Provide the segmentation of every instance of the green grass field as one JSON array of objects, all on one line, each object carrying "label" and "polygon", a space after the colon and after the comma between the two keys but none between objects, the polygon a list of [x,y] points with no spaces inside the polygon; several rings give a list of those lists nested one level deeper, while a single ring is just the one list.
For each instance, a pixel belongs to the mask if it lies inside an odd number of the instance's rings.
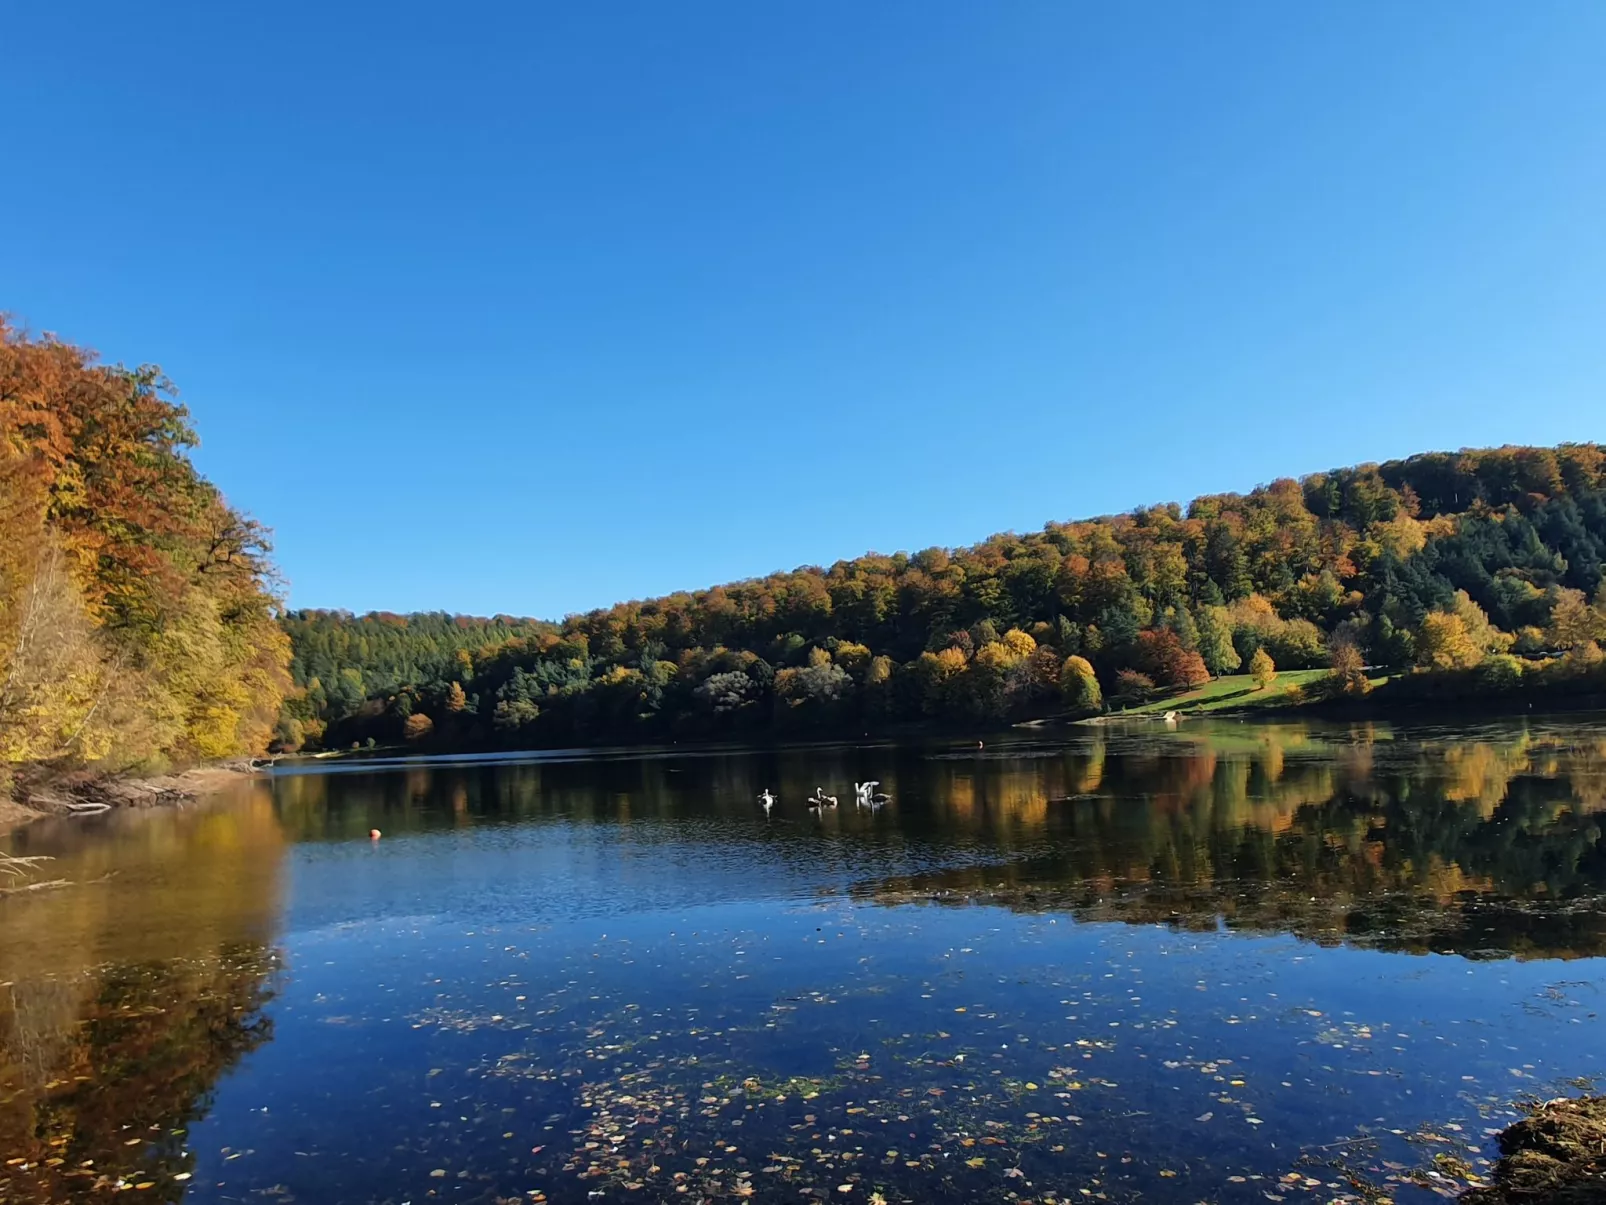
[{"label": "green grass field", "polygon": [[1286,705],[1289,701],[1286,696],[1291,687],[1306,684],[1322,677],[1330,671],[1324,669],[1279,671],[1275,680],[1264,690],[1259,689],[1251,675],[1243,674],[1222,676],[1194,690],[1170,695],[1126,710],[1125,714],[1152,714],[1173,710],[1195,714],[1223,710]]}]

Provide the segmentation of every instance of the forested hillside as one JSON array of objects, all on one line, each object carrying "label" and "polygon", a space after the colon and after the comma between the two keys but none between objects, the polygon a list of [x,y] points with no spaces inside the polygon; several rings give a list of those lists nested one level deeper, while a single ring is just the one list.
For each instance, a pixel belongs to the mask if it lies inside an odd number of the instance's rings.
[{"label": "forested hillside", "polygon": [[259,525],[229,507],[216,488],[197,473],[186,452],[197,440],[159,369],[100,365],[92,352],[49,338],[33,338],[0,320],[0,781],[0,790],[22,769],[91,764],[112,768],[207,759],[265,748],[288,687],[289,641],[277,623],[267,536]]},{"label": "forested hillside", "polygon": [[[995,537],[971,548],[876,555],[600,610],[498,639],[442,645],[443,631],[492,632],[491,621],[327,615],[291,621],[303,674],[315,663],[351,680],[334,689],[321,668],[286,714],[330,745],[404,738],[448,746],[508,746],[707,735],[865,731],[914,722],[984,725],[1045,713],[1085,714],[1236,671],[1331,667],[1316,693],[1364,694],[1377,667],[1411,669],[1409,692],[1605,689],[1598,641],[1606,637],[1606,450],[1595,444],[1435,453],[1271,483],[1253,490]],[[373,638],[386,625],[419,638],[418,654]],[[370,698],[356,703],[357,673]]]},{"label": "forested hillside", "polygon": [[293,746],[320,735],[326,718],[355,715],[369,697],[385,698],[416,684],[472,679],[472,652],[557,631],[557,625],[503,616],[486,619],[435,613],[412,614],[372,613],[360,617],[340,611],[301,610],[286,614],[282,622],[293,644],[291,669],[295,685],[304,693],[281,725],[281,743]]}]

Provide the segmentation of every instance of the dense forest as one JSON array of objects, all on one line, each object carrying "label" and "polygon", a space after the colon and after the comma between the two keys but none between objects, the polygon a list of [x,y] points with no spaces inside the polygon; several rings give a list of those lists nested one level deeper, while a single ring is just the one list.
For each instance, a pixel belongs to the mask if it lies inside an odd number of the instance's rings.
[{"label": "dense forest", "polygon": [[987,726],[1042,715],[1088,715],[1241,671],[1268,682],[1279,669],[1330,669],[1304,692],[1307,699],[1364,695],[1376,685],[1393,697],[1606,692],[1600,640],[1606,639],[1606,449],[1594,444],[1435,453],[1273,482],[1257,489],[994,537],[970,548],[876,555],[575,615],[560,623],[310,612],[289,616],[297,691],[280,722],[281,748],[407,740],[434,747],[508,747],[693,737],[879,731],[917,724]]},{"label": "dense forest", "polygon": [[[308,610],[287,613],[281,622],[292,643],[291,673],[307,695],[289,709],[312,719],[356,715],[369,698],[387,699],[421,683],[473,679],[473,652],[558,632],[556,624],[502,616],[486,619],[437,613],[405,616],[384,612],[357,617],[345,612]],[[301,722],[292,715],[282,723],[280,735],[283,742],[298,746],[305,738]]]},{"label": "dense forest", "polygon": [[64,766],[92,765],[112,769],[211,759],[266,747],[288,688],[289,641],[280,627],[266,532],[231,507],[187,457],[197,440],[169,382],[156,367],[103,366],[91,352],[47,336],[35,338],[0,319],[0,795],[18,775]]}]

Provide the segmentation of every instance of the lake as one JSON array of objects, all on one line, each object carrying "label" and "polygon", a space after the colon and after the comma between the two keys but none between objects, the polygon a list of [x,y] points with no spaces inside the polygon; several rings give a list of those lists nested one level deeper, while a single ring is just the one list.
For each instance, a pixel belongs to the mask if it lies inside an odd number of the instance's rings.
[{"label": "lake", "polygon": [[[181,809],[37,823],[0,843],[12,852],[54,857],[36,876],[71,884],[0,900],[0,1199],[283,1202],[884,1201],[1213,1201],[1437,1200],[1481,1174],[1517,1100],[1572,1090],[1603,1071],[1602,989],[1606,984],[1606,720],[1570,717],[1456,728],[1217,722],[1135,723],[944,743],[308,763]],[[875,809],[854,806],[852,782],[874,778],[890,799]],[[816,814],[804,802],[818,784],[841,802]]]}]

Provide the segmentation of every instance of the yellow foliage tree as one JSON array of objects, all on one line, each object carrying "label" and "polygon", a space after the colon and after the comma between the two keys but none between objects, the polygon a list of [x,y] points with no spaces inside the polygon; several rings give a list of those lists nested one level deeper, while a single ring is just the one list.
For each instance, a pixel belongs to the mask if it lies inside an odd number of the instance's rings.
[{"label": "yellow foliage tree", "polygon": [[7,620],[4,649],[0,656],[0,762],[15,764],[59,759],[77,753],[90,759],[103,754],[106,741],[104,722],[110,714],[99,709],[109,689],[109,677],[94,638],[93,628],[71,579],[65,558],[56,548],[47,550],[24,584],[11,583],[3,613]]},{"label": "yellow foliage tree", "polygon": [[[1557,592],[1546,633],[1547,641],[1553,649],[1571,649],[1593,643],[1606,636],[1606,623],[1601,612],[1588,604],[1582,591],[1571,589],[1562,589]],[[1606,605],[1600,609],[1606,612]]]},{"label": "yellow foliage tree", "polygon": [[1493,624],[1480,606],[1463,590],[1457,590],[1452,608],[1453,613],[1462,620],[1468,636],[1474,645],[1484,653],[1504,653],[1511,648],[1515,640],[1514,636],[1501,630]]},{"label": "yellow foliage tree", "polygon": [[1009,652],[1013,660],[1020,660],[1031,656],[1037,650],[1037,642],[1031,635],[1019,629],[1012,628],[1005,633],[1002,638],[1002,643]]},{"label": "yellow foliage tree", "polygon": [[1249,669],[1259,689],[1265,689],[1275,680],[1277,675],[1274,661],[1264,649],[1257,649],[1251,659]]},{"label": "yellow foliage tree", "polygon": [[973,663],[978,668],[988,671],[1001,672],[1015,663],[1018,659],[1002,641],[993,641],[985,644],[976,652]]},{"label": "yellow foliage tree", "polygon": [[288,689],[289,641],[277,622],[275,584],[264,530],[228,506],[187,458],[195,437],[159,369],[100,366],[91,353],[51,338],[33,340],[0,320],[0,762],[98,763],[114,769],[145,763],[227,756],[266,748]]},{"label": "yellow foliage tree", "polygon": [[1065,659],[1060,674],[1060,687],[1062,695],[1067,705],[1078,710],[1095,711],[1102,707],[1102,693],[1092,666],[1085,658],[1073,655]]},{"label": "yellow foliage tree", "polygon": [[1485,655],[1460,615],[1447,612],[1432,612],[1425,617],[1416,634],[1417,660],[1424,667],[1439,670],[1474,669]]},{"label": "yellow foliage tree", "polygon": [[832,656],[836,664],[851,672],[856,673],[869,664],[872,658],[871,650],[865,645],[850,641],[842,641],[837,646]]}]

